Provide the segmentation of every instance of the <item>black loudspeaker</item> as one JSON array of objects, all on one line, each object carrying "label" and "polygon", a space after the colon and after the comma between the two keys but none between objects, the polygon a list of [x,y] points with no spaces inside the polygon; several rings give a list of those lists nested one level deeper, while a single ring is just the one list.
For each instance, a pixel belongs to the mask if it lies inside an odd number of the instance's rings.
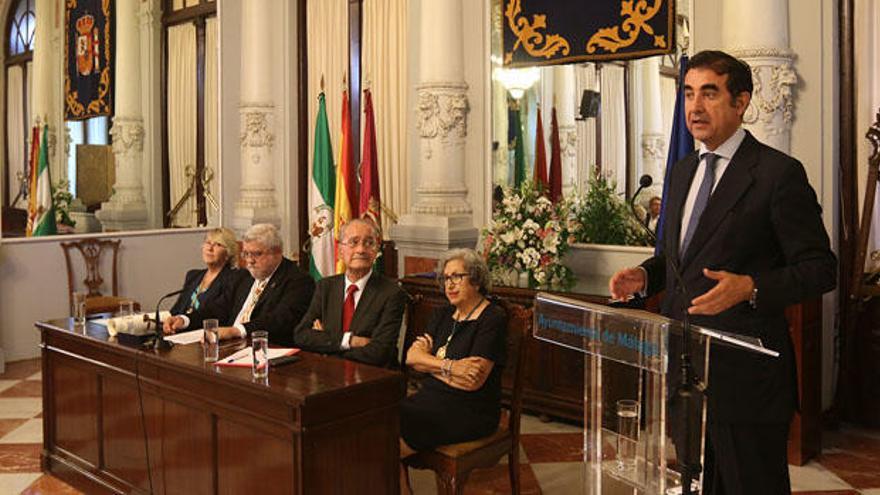
[{"label": "black loudspeaker", "polygon": [[600,108],[600,93],[592,90],[584,90],[581,100],[579,114],[580,112],[580,120],[593,117],[593,118],[598,117]]}]

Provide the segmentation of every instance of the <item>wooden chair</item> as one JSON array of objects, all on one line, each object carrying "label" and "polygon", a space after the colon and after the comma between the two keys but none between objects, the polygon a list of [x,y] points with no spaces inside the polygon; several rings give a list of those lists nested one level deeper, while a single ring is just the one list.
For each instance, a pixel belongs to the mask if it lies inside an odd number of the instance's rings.
[{"label": "wooden chair", "polygon": [[[75,270],[71,254],[74,250],[79,251],[84,261],[85,277],[81,282],[87,290],[86,315],[117,312],[120,302],[128,298],[118,297],[118,253],[122,240],[98,239],[82,239],[82,240],[60,243],[64,253],[67,271],[69,294],[69,303],[71,314],[73,313],[73,294],[77,287],[74,282]],[[100,290],[104,282],[101,273],[101,256],[106,249],[112,251],[112,283],[111,288],[112,294],[108,296],[103,295]]]},{"label": "wooden chair", "polygon": [[502,415],[498,429],[494,434],[477,440],[456,444],[441,446],[429,451],[418,452],[404,459],[403,463],[408,467],[434,470],[439,494],[462,494],[469,475],[473,469],[492,467],[497,464],[503,455],[507,455],[511,493],[520,494],[519,463],[519,452],[520,420],[527,345],[522,341],[529,336],[532,325],[532,310],[500,300],[499,303],[507,310],[509,317],[507,329],[507,360],[505,374],[513,375],[510,402],[506,409],[502,409]]}]

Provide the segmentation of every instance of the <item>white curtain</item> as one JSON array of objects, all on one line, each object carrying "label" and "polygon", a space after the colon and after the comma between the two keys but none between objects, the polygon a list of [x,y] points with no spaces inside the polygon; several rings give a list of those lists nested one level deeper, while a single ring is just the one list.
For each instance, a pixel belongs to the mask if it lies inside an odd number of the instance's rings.
[{"label": "white curtain", "polygon": [[[204,117],[205,129],[205,148],[204,152],[206,173],[213,174],[213,178],[208,184],[207,189],[219,205],[220,200],[219,153],[219,121],[218,62],[219,58],[218,43],[218,26],[216,17],[207,18],[206,27],[206,52],[205,71],[205,113]],[[219,211],[214,209],[206,198],[208,225],[220,225]]]},{"label": "white curtain", "polygon": [[[196,164],[197,91],[196,80],[196,31],[192,23],[173,26],[168,29],[168,93],[167,104],[170,193],[170,206],[173,208],[184,194],[192,181],[185,174],[188,167],[194,173]],[[197,224],[197,209],[194,190],[173,220],[175,226],[193,226]]]},{"label": "white curtain", "polygon": [[[590,177],[596,165],[596,118],[589,118],[582,120],[576,121],[577,141],[577,186],[579,191],[585,191]],[[584,90],[597,90],[598,86],[595,67],[592,63],[577,67],[575,74],[576,95],[578,95],[578,105]]]},{"label": "white curtain", "polygon": [[[409,205],[410,176],[407,158],[407,120],[409,109],[407,98],[408,91],[407,68],[407,0],[365,0],[363,4],[362,63],[364,81],[369,83],[373,97],[379,173],[382,202],[398,216],[407,212]],[[383,232],[389,232],[390,220],[383,214]]]},{"label": "white curtain", "polygon": [[601,169],[606,176],[617,182],[617,192],[625,192],[627,163],[626,152],[627,134],[625,108],[625,68],[614,64],[604,64],[601,70],[601,139]]},{"label": "white curtain", "polygon": [[[16,174],[26,174],[25,165],[27,158],[24,129],[25,115],[23,105],[23,73],[20,66],[11,66],[7,72],[7,99],[6,103],[7,119],[7,150],[9,161],[9,169],[8,174],[9,182],[6,193],[10,202],[15,198],[20,188],[20,183]],[[20,197],[18,202],[11,206],[22,207],[27,203]]]},{"label": "white curtain", "polygon": [[343,75],[348,73],[348,0],[307,1],[307,7],[308,93],[308,199],[310,224],[315,220],[311,206],[322,203],[318,192],[312,181],[315,129],[318,106],[318,96],[322,90],[322,78],[334,163],[338,160],[341,131],[341,117],[343,82]]}]

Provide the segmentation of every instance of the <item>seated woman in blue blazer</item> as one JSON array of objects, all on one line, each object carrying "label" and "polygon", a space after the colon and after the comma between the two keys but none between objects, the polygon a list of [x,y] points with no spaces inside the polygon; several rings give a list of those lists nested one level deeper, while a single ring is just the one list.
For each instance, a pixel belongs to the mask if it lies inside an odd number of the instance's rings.
[{"label": "seated woman in blue blazer", "polygon": [[183,286],[183,290],[171,310],[171,315],[188,314],[197,309],[208,301],[219,296],[223,291],[232,289],[238,277],[239,246],[233,231],[227,228],[216,228],[207,232],[205,239],[202,245],[202,259],[207,268],[189,270],[186,274]]}]

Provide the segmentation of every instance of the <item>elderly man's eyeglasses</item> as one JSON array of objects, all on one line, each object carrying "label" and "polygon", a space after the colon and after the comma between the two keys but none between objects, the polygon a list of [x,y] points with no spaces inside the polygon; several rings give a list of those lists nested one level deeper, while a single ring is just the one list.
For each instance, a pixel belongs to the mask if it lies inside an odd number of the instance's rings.
[{"label": "elderly man's eyeglasses", "polygon": [[453,285],[459,285],[465,277],[469,277],[469,273],[453,273],[449,274],[444,274],[439,276],[438,281],[441,286],[444,286],[450,283]]},{"label": "elderly man's eyeglasses", "polygon": [[367,249],[373,249],[377,246],[377,242],[374,238],[370,237],[363,238],[353,237],[353,238],[342,241],[338,244],[341,244],[353,248],[359,245]]},{"label": "elderly man's eyeglasses", "polygon": [[260,250],[261,251],[242,251],[241,254],[242,258],[247,259],[258,259],[262,257],[263,255],[268,253],[268,251],[264,251]]}]

